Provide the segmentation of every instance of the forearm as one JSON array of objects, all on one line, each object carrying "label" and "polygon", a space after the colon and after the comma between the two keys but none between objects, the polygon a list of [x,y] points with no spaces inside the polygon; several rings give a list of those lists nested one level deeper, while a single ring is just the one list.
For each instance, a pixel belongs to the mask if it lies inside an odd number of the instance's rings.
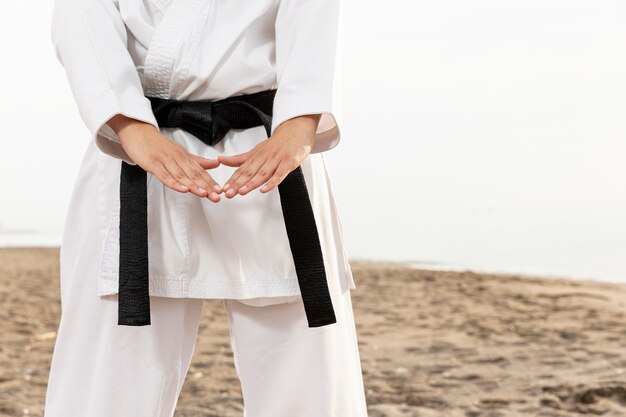
[{"label": "forearm", "polygon": [[115,132],[119,136],[122,141],[134,134],[141,133],[157,132],[156,127],[149,123],[144,122],[121,114],[117,114],[110,119],[107,123]]},{"label": "forearm", "polygon": [[289,119],[280,124],[276,129],[275,135],[280,131],[285,130],[288,136],[313,136],[313,140],[315,140],[315,135],[321,115],[322,114],[306,114]]}]

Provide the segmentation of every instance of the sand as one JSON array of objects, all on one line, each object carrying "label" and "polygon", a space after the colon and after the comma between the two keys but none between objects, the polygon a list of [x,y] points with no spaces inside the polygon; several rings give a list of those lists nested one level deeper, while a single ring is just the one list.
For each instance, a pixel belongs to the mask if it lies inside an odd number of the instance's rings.
[{"label": "sand", "polygon": [[[626,416],[626,285],[513,276],[414,270],[395,264],[354,261],[352,266],[357,287],[352,293],[366,393],[370,417],[462,416],[467,417],[530,416]],[[57,248],[0,249],[0,416],[42,416],[47,377],[60,313]],[[232,360],[227,323],[220,300],[206,300],[194,358],[178,403],[176,417],[242,417],[242,396]]]}]

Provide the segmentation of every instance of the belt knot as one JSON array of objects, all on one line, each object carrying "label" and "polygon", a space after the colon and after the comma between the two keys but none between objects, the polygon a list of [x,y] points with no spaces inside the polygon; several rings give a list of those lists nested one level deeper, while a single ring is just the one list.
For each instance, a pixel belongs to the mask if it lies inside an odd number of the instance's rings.
[{"label": "belt knot", "polygon": [[169,99],[147,96],[151,103],[152,109],[159,127],[167,128],[172,127],[181,128],[193,135],[209,146],[213,146],[220,142],[231,128],[248,128],[263,125],[269,138],[271,131],[273,98],[275,93],[274,89],[250,94],[230,97],[218,100],[183,101],[174,99]]}]

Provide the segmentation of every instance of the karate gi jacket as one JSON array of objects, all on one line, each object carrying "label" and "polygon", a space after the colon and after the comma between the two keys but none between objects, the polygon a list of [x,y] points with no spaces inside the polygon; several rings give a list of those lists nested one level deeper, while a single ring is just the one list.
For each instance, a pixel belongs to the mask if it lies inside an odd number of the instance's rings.
[{"label": "karate gi jacket", "polygon": [[[65,224],[61,249],[61,268],[67,273],[82,273],[78,257],[87,257],[97,264],[98,277],[87,276],[83,279],[98,279],[98,296],[118,292],[119,244],[119,181],[121,160],[135,164],[122,148],[119,138],[106,122],[117,113],[158,126],[146,96],[190,100],[214,100],[276,87],[271,132],[289,118],[307,114],[322,114],[313,149],[301,165],[315,215],[328,280],[339,280],[344,288],[356,288],[344,245],[343,230],[323,153],[335,147],[341,139],[341,116],[339,79],[343,41],[340,0],[55,0],[50,33],[56,56],[64,68],[81,117],[91,135],[75,184]],[[286,233],[277,187],[265,194],[257,190],[215,203],[195,195],[172,190],[148,173],[149,295],[172,297],[211,298],[234,298],[255,306],[295,300],[301,294]],[[264,128],[260,126],[247,129],[232,129],[219,144],[210,147],[180,128],[159,128],[162,134],[184,146],[190,153],[209,158],[246,152],[268,137]],[[222,186],[237,168],[222,165],[207,172]],[[99,239],[98,253],[83,253],[84,239]],[[81,203],[89,199],[98,200],[98,211],[86,210]],[[97,237],[82,231],[95,222],[99,225]]]}]

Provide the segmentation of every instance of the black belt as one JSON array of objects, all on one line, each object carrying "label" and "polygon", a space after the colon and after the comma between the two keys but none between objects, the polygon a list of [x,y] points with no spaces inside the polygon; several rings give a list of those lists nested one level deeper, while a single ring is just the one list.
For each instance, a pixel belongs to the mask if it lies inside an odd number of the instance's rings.
[{"label": "black belt", "polygon": [[[119,288],[118,325],[142,326],[150,324],[150,308],[148,266],[147,187],[146,171],[138,165],[132,165],[122,161],[120,184]],[[284,221],[309,327],[317,327],[337,323],[330,297],[318,232],[302,169],[299,165],[285,177],[278,187]],[[209,146],[216,145],[233,128],[241,129],[264,125],[269,139],[271,132],[273,101],[276,91],[272,89],[249,94],[228,97],[220,100],[196,101],[182,101],[149,97],[159,127],[178,127],[187,131]]]}]

